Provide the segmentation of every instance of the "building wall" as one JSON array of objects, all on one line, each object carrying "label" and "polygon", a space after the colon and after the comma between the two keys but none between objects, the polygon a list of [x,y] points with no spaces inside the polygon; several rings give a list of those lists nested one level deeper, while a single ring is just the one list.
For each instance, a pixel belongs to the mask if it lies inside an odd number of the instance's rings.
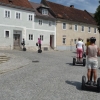
[{"label": "building wall", "polygon": [[[40,30],[26,30],[26,34],[27,32],[26,37],[26,48],[30,49],[31,50],[36,50],[39,48],[37,47],[36,46],[36,42],[38,42],[38,37],[39,39],[40,35],[43,35],[43,40],[41,41],[42,45],[42,50],[44,47],[48,47],[46,48],[50,49],[50,35],[55,33],[51,31],[46,31],[42,30],[38,31]],[[33,40],[29,40],[29,34],[33,34]]]},{"label": "building wall", "polygon": [[[33,28],[33,24],[35,24],[31,21],[28,20],[28,15],[31,14],[33,15],[33,20],[34,22],[34,12],[24,10],[12,8],[11,7],[1,6],[0,4],[0,26],[5,26],[3,25],[7,26],[8,25],[18,27],[16,26],[20,27]],[[9,10],[11,13],[11,17],[9,18],[5,18],[5,10]],[[17,19],[15,18],[15,14],[16,12],[20,12],[21,14],[21,19]]]},{"label": "building wall", "polygon": [[[35,16],[35,18],[34,22],[35,20],[34,29],[37,29],[42,30],[40,29],[47,31],[48,30],[49,31],[53,31],[54,33],[55,29],[55,21],[54,20],[48,20],[40,18],[36,18]],[[43,24],[41,25],[39,25],[39,20],[42,20]],[[51,22],[51,26],[49,26],[49,21]],[[44,14],[44,16],[45,16],[45,15]]]},{"label": "building wall", "polygon": [[[14,30],[18,30],[23,32],[23,30],[24,29],[20,28],[16,27],[18,28],[14,27],[4,26],[0,26],[0,49],[13,49],[13,36]],[[9,31],[10,33],[9,34],[9,38],[6,38],[5,35],[5,31]]]},{"label": "building wall", "polygon": [[[83,39],[84,45],[86,42],[87,38],[92,37],[92,36],[96,37],[97,40],[96,43],[99,47],[99,34],[98,30],[95,34],[94,32],[94,28],[98,27],[94,25],[91,25],[83,23],[74,22],[62,20],[58,20],[57,23],[56,29],[57,39],[56,44],[57,42],[56,46],[57,44],[57,50],[75,50],[76,42],[78,41],[75,42],[75,39],[78,40],[79,37]],[[62,23],[65,22],[66,24],[66,29],[63,29],[62,27]],[[65,37],[66,39],[66,43],[64,44],[63,45],[62,38]],[[78,29],[76,32],[74,28],[75,26],[74,27],[75,24],[78,25]],[[82,24],[83,25],[85,29],[84,33],[82,30],[81,32],[81,28]],[[88,27],[91,27],[91,31],[89,34],[88,30]],[[72,26],[72,29],[70,29],[70,26]]]},{"label": "building wall", "polygon": [[[48,20],[41,19],[43,20],[43,24],[42,26],[38,24],[38,20],[40,19],[36,18],[34,20],[34,12],[18,9],[13,8],[9,7],[3,6],[0,5],[0,16],[1,14],[0,19],[0,49],[14,49],[13,44],[14,46],[13,34],[18,33],[20,30],[20,37],[21,35],[20,41],[22,41],[24,37],[25,41],[25,45],[27,49],[32,50],[30,49],[35,50],[37,50],[36,43],[38,39],[41,36],[39,35],[43,35],[42,47],[48,47],[49,50],[50,47],[50,35],[54,35],[55,40],[52,42],[54,42],[55,48],[56,46],[55,42],[56,40],[56,32],[55,21],[53,21],[51,20],[52,25],[50,27],[48,21]],[[5,10],[9,10],[11,13],[11,17],[9,18],[5,18]],[[20,12],[21,14],[21,19],[17,19],[15,18],[15,14],[16,12]],[[9,38],[5,38],[5,30],[10,32],[10,36]],[[29,14],[33,15],[33,20],[31,21],[28,20],[28,16]],[[29,34],[32,34],[33,36],[33,40],[29,40]]]}]

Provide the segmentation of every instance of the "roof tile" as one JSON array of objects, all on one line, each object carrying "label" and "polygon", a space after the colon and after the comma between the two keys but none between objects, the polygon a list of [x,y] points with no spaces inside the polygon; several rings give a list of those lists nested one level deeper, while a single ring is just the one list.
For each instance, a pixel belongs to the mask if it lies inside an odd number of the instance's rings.
[{"label": "roof tile", "polygon": [[9,0],[0,0],[0,3],[9,4],[22,7],[28,8],[32,8],[32,7],[29,2],[28,0],[12,0],[12,2],[9,2]]},{"label": "roof tile", "polygon": [[58,18],[74,21],[81,22],[83,22],[84,23],[96,25],[96,22],[92,16],[91,18],[91,16],[87,11],[83,11],[75,8],[69,7],[59,4],[54,3],[49,1],[46,1],[47,4],[51,9],[54,13],[57,19]]}]

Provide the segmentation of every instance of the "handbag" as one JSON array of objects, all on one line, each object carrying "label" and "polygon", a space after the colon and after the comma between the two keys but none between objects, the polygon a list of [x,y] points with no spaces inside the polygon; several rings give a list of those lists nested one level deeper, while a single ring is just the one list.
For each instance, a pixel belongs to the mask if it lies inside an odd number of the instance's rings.
[{"label": "handbag", "polygon": [[38,43],[36,43],[36,46],[38,46]]}]

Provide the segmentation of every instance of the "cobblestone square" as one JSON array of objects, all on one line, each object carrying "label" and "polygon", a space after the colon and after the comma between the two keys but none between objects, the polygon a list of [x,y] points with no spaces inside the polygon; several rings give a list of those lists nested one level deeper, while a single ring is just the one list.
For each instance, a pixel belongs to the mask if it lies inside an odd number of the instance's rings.
[{"label": "cobblestone square", "polygon": [[[5,50],[0,50],[0,54],[4,54],[11,58],[10,59],[10,60],[4,63],[0,64],[0,96],[1,100],[99,100],[100,98],[100,93],[95,92],[91,91],[85,91],[81,90],[81,84],[82,76],[87,74],[87,69],[85,65],[85,67],[76,65],[77,66],[73,66],[72,63],[73,57],[77,55],[72,51],[45,51],[42,53],[41,54],[36,52],[28,51],[23,51],[11,50],[13,51]],[[98,77],[100,77],[100,69],[98,69]],[[98,57],[99,63],[99,67],[100,65],[100,57]]]}]

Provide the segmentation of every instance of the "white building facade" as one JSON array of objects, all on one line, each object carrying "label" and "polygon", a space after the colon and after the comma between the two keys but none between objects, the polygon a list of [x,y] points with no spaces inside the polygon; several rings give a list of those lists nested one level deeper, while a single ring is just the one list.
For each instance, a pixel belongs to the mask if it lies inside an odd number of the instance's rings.
[{"label": "white building facade", "polygon": [[[27,1],[25,2],[30,4],[27,5],[31,7],[25,7],[14,5],[13,6],[14,2],[15,2],[14,0],[12,1],[13,3],[9,2],[5,3],[4,1],[2,4],[2,0],[0,0],[0,32],[0,49],[8,49],[12,50],[14,49],[18,49],[22,48],[22,47],[21,43],[24,38],[25,42],[25,46],[27,50],[37,50],[36,43],[38,40],[38,38],[41,38],[42,42],[42,47],[46,47],[48,50],[50,47],[54,48],[56,47],[55,40],[54,40],[56,32],[55,34],[56,27],[55,29],[55,23],[54,19],[52,22],[51,19],[49,24],[49,20],[42,19],[40,16],[40,18],[34,17],[36,16],[35,12],[28,0],[24,0]],[[52,25],[48,25],[51,23],[52,23]],[[10,0],[5,0],[8,1]],[[23,2],[24,4],[23,0],[22,1]],[[53,40],[50,40],[51,39]]]}]

